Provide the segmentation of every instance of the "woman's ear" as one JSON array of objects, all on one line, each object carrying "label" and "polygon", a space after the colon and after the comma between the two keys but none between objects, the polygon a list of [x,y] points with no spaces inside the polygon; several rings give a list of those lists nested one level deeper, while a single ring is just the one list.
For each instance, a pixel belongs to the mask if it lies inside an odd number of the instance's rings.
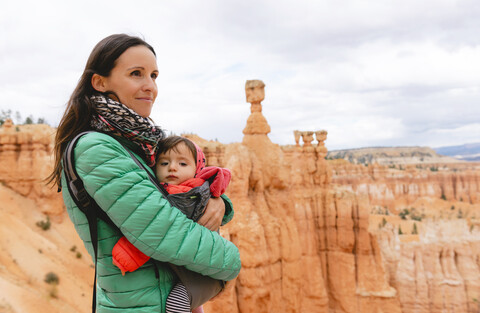
[{"label": "woman's ear", "polygon": [[105,77],[95,73],[92,77],[91,80],[92,87],[96,90],[100,92],[105,92],[106,90]]}]

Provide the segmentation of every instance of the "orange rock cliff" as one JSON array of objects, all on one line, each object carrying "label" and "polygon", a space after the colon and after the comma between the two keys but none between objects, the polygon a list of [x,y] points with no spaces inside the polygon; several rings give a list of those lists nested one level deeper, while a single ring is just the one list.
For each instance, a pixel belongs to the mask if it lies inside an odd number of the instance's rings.
[{"label": "orange rock cliff", "polygon": [[[242,269],[237,279],[225,292],[205,306],[205,312],[329,312],[477,312],[480,295],[480,250],[476,216],[480,216],[480,175],[478,167],[461,165],[436,171],[413,167],[402,170],[374,165],[366,166],[325,160],[327,131],[294,131],[294,145],[282,146],[272,143],[268,136],[271,128],[262,113],[265,83],[258,81],[247,81],[245,88],[252,112],[247,121],[242,142],[227,145],[191,136],[204,150],[208,164],[226,167],[232,171],[232,180],[227,192],[235,206],[235,218],[220,232],[239,247],[242,260]],[[0,129],[0,250],[0,312],[90,312],[93,271],[91,261],[66,214],[59,194],[45,186],[43,180],[51,169],[52,129],[45,125],[17,126],[6,123]],[[58,285],[47,284],[44,279],[47,272],[55,272],[60,278]],[[46,219],[47,214],[52,223],[50,229],[44,230],[35,224]],[[409,234],[399,234],[400,228]]]}]

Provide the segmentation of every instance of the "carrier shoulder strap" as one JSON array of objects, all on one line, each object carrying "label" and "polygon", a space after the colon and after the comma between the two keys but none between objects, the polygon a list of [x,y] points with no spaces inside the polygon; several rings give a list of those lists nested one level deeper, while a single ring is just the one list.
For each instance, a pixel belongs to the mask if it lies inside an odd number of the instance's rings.
[{"label": "carrier shoulder strap", "polygon": [[98,205],[85,190],[83,182],[80,178],[76,170],[74,156],[74,149],[79,139],[84,135],[91,131],[78,134],[74,139],[69,142],[63,155],[63,169],[67,183],[67,187],[73,200],[77,206],[86,216],[88,221],[91,240],[94,252],[95,273],[93,285],[92,313],[95,313],[96,309],[96,288],[97,266],[98,244],[97,218],[100,218],[109,224],[118,229],[108,216]]},{"label": "carrier shoulder strap", "polygon": [[[79,134],[72,140],[69,142],[63,155],[63,167],[68,189],[74,201],[82,212],[88,217],[90,215],[91,211],[95,211],[98,217],[110,225],[117,229],[118,228],[104,211],[100,209],[96,203],[86,191],[83,182],[76,171],[74,155],[74,150],[77,143],[80,138],[88,133],[94,132],[92,131],[87,131]],[[90,209],[94,207],[94,210]]]}]

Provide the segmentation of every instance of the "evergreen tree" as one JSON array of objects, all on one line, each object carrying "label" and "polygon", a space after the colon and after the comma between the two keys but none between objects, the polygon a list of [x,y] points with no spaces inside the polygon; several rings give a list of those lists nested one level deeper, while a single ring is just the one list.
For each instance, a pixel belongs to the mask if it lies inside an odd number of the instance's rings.
[{"label": "evergreen tree", "polygon": [[4,123],[7,119],[11,119],[12,111],[10,110],[2,110],[0,114],[0,126],[4,124]]},{"label": "evergreen tree", "polygon": [[33,118],[31,115],[29,116],[25,119],[24,124],[33,124]]},{"label": "evergreen tree", "polygon": [[413,226],[412,234],[417,235],[418,233],[417,225],[415,222]]},{"label": "evergreen tree", "polygon": [[384,218],[382,220],[382,227],[383,227],[387,224],[387,220]]}]

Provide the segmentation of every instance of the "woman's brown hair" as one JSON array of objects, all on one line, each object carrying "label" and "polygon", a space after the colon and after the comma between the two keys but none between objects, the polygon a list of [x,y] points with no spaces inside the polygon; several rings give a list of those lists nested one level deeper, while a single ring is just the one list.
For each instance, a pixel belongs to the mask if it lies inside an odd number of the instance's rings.
[{"label": "woman's brown hair", "polygon": [[128,48],[143,45],[152,51],[155,56],[156,54],[153,48],[141,38],[124,34],[114,34],[103,39],[93,49],[88,59],[83,73],[67,104],[65,112],[58,126],[55,138],[54,149],[54,169],[47,179],[48,183],[54,183],[61,189],[61,159],[66,146],[77,134],[90,129],[90,122],[95,111],[90,98],[93,94],[98,93],[91,84],[92,76],[96,74],[106,77],[108,77],[115,66],[117,60]]}]

